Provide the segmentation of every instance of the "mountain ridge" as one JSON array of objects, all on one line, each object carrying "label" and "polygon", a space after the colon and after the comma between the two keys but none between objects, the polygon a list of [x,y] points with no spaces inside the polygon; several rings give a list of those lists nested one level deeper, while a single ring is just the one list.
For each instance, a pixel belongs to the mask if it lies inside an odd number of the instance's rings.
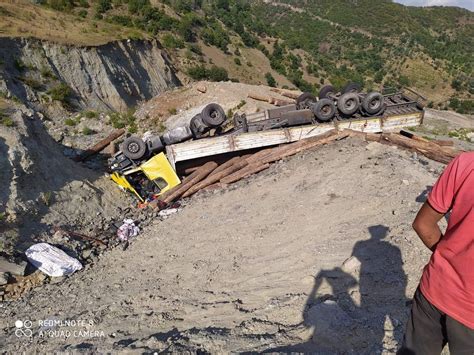
[{"label": "mountain ridge", "polygon": [[[60,35],[56,40],[75,45],[86,45],[128,38],[137,39],[156,38],[162,43],[178,71],[178,76],[186,82],[193,79],[224,80],[229,79],[254,84],[265,83],[315,92],[328,83],[341,87],[348,81],[359,81],[368,89],[376,89],[382,86],[409,86],[418,90],[432,101],[429,105],[439,108],[452,108],[465,113],[473,113],[474,80],[473,75],[474,58],[470,48],[474,48],[474,13],[464,9],[452,7],[437,7],[421,8],[409,7],[386,0],[379,1],[363,0],[318,0],[310,2],[303,0],[254,1],[236,0],[205,0],[201,1],[181,0],[101,0],[97,1],[39,0],[43,4],[0,5],[0,17],[3,23],[21,23],[21,16],[27,19],[34,15],[22,15],[22,9],[41,17],[47,13],[50,20],[50,32]],[[48,32],[36,33],[24,25],[0,26],[0,36],[29,36],[46,39]],[[217,78],[212,77],[214,67],[224,69]],[[67,28],[68,32],[61,38],[61,28]],[[91,43],[86,43],[90,33]],[[20,11],[13,11],[16,5]]]}]

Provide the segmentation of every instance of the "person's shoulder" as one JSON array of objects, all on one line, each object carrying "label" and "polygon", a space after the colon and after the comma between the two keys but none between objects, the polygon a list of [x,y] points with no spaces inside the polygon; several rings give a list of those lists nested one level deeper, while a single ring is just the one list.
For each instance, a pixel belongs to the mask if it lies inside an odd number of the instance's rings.
[{"label": "person's shoulder", "polygon": [[474,151],[470,152],[464,152],[459,155],[456,159],[458,160],[460,164],[470,166],[474,166]]}]

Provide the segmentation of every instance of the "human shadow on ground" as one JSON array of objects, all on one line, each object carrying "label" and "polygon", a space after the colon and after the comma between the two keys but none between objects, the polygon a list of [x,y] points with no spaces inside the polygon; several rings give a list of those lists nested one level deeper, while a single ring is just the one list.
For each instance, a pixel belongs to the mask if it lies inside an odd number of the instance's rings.
[{"label": "human shadow on ground", "polygon": [[384,350],[394,353],[403,336],[403,328],[407,315],[407,301],[405,294],[407,279],[402,267],[403,263],[400,249],[385,240],[389,231],[388,226],[376,225],[368,228],[370,239],[357,242],[353,247],[352,256],[343,266],[321,271],[315,276],[314,286],[307,300],[303,313],[304,325],[313,331],[311,339],[305,343],[266,350],[270,352],[352,353],[365,354],[379,353]]}]

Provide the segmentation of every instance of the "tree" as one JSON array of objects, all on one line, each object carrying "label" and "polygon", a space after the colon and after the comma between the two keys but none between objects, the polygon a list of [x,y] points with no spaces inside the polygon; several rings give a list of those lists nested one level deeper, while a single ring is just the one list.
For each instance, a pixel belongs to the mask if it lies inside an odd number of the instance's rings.
[{"label": "tree", "polygon": [[272,75],[272,74],[268,72],[265,74],[265,78],[267,81],[268,86],[275,87],[276,87],[277,83],[275,79]]}]

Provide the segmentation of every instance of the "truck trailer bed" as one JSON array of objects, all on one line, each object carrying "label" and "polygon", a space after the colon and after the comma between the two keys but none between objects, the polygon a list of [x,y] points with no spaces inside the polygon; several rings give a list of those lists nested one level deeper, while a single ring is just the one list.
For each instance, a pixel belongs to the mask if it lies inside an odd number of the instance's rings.
[{"label": "truck trailer bed", "polygon": [[330,123],[321,123],[310,125],[276,129],[264,131],[243,133],[232,135],[217,136],[170,145],[166,147],[167,158],[174,169],[179,162],[233,152],[259,148],[294,142],[303,139],[323,134],[328,131],[334,129],[342,130],[347,129],[370,133],[375,133],[395,131],[399,130],[405,127],[413,127],[422,124],[424,114],[424,110],[410,108],[405,114],[403,110],[394,110],[392,114],[386,113],[383,117],[353,118],[355,119],[337,120]]}]

